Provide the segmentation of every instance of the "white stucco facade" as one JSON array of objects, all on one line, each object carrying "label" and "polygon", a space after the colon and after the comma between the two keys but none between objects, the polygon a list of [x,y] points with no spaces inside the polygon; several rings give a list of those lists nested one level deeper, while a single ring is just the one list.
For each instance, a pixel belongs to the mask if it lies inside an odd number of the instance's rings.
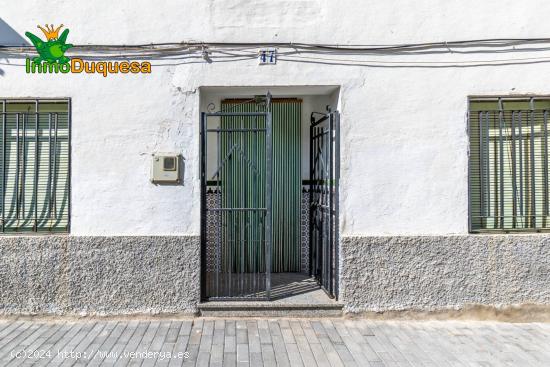
[{"label": "white stucco facade", "polygon": [[[342,235],[379,235],[466,234],[468,230],[468,156],[467,109],[468,95],[550,94],[550,52],[462,53],[452,50],[439,54],[341,56],[345,59],[362,60],[362,65],[331,65],[280,59],[276,65],[258,65],[258,59],[229,62],[152,61],[152,74],[98,75],[26,75],[23,58],[8,57],[0,52],[0,98],[43,97],[70,97],[72,102],[72,162],[71,233],[77,235],[196,235],[200,232],[199,119],[203,87],[279,87],[336,86],[339,90],[337,107],[341,113],[341,165],[340,226]],[[194,1],[155,3],[143,1],[106,1],[80,2],[58,0],[47,2],[5,2],[0,11],[0,43],[17,44],[27,31],[35,31],[37,23],[63,23],[70,30],[69,41],[75,45],[98,44],[139,44],[188,41],[221,42],[296,42],[350,45],[377,45],[496,38],[523,38],[544,37],[549,28],[543,14],[550,12],[548,1],[445,1],[427,0],[411,2],[301,0],[297,1]],[[157,152],[180,152],[185,161],[184,185],[180,186],[156,186],[150,183],[151,154]],[[500,65],[478,65],[499,59]],[[468,61],[479,61],[477,66],[469,66]]]}]

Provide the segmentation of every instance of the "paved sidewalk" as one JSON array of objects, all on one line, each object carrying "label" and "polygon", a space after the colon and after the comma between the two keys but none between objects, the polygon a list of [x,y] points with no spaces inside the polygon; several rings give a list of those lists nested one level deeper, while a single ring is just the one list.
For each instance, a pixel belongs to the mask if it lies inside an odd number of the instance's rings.
[{"label": "paved sidewalk", "polygon": [[267,366],[517,366],[550,366],[550,323],[513,324],[490,322],[431,321],[427,322],[375,321],[355,319],[212,319],[197,318],[187,320],[48,322],[0,321],[0,366],[100,366]]}]

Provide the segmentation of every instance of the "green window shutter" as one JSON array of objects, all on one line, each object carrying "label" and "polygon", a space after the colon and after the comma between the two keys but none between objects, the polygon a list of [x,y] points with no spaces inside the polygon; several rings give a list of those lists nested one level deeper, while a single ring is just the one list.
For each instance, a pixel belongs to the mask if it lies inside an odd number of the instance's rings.
[{"label": "green window shutter", "polygon": [[549,175],[548,132],[550,116],[550,100],[538,99],[499,98],[470,100],[469,123],[470,151],[469,169],[470,205],[470,226],[472,231],[494,230],[501,231],[528,230],[542,230],[550,228],[549,205]]},{"label": "green window shutter", "polygon": [[0,131],[0,169],[2,201],[0,205],[2,212],[2,232],[7,233],[34,232],[67,232],[69,224],[69,129],[70,120],[68,101],[34,100],[30,101],[0,100],[2,111],[2,127]]}]

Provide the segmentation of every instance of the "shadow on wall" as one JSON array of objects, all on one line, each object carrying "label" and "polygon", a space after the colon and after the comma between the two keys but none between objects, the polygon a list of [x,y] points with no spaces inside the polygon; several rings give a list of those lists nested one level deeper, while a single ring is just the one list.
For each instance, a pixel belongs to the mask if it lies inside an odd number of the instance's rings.
[{"label": "shadow on wall", "polygon": [[[0,17],[0,46],[28,46],[30,45],[25,38],[18,33]],[[0,66],[0,76],[2,76],[6,73],[4,71]],[[1,56],[1,48],[0,50],[0,58]]]},{"label": "shadow on wall", "polygon": [[0,46],[28,46],[30,45],[24,37],[20,35],[1,18],[0,19]]}]

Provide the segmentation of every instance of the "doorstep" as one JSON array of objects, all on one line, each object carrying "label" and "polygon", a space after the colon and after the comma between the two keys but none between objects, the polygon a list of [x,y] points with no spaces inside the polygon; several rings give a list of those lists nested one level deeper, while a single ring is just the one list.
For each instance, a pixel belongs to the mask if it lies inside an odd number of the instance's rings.
[{"label": "doorstep", "polygon": [[198,308],[201,316],[206,317],[338,317],[342,316],[343,304],[335,302],[327,303],[323,304],[289,303],[262,301],[214,301],[199,303]]}]

